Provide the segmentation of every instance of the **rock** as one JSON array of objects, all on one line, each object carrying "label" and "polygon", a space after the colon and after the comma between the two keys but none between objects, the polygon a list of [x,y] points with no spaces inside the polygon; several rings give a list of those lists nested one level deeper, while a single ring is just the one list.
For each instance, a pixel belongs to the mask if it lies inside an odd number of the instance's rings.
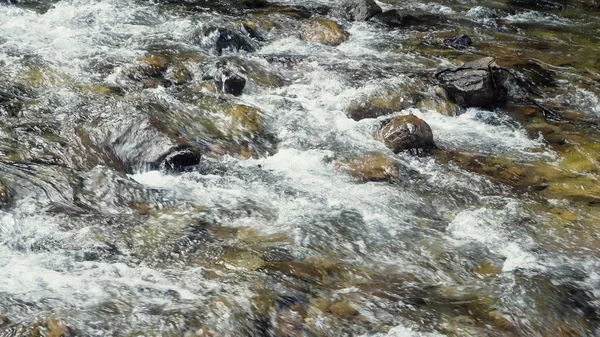
[{"label": "rock", "polygon": [[165,74],[165,79],[174,85],[181,85],[191,81],[193,77],[190,71],[183,65],[178,65],[180,66],[172,67],[168,68]]},{"label": "rock", "polygon": [[347,173],[351,176],[365,182],[372,181],[376,182],[381,181],[385,181],[392,182],[397,180],[400,178],[398,165],[384,155],[376,153],[373,153],[362,157],[354,158],[346,162],[339,163],[337,167]]},{"label": "rock", "polygon": [[428,153],[431,150],[437,148],[433,140],[433,135],[431,129],[427,123],[414,115],[403,115],[393,117],[384,122],[383,126],[374,134],[374,138],[382,142],[395,153],[397,153],[408,150],[412,154]]},{"label": "rock", "polygon": [[0,206],[6,204],[8,204],[11,200],[12,198],[10,190],[3,184],[0,181]]},{"label": "rock", "polygon": [[[49,9],[53,8],[55,3],[59,0],[8,0],[7,2],[14,5],[30,10],[37,12],[38,14],[42,14],[46,13]],[[2,3],[7,1],[0,1]]]},{"label": "rock", "polygon": [[366,21],[375,15],[382,12],[382,10],[380,6],[376,4],[374,0],[345,0],[341,5],[335,12],[340,16],[350,21]]},{"label": "rock", "polygon": [[164,4],[180,6],[190,11],[200,11],[208,9],[231,14],[239,14],[252,9],[263,8],[269,6],[269,2],[265,0],[221,0],[217,1],[197,0],[160,0],[159,2]]},{"label": "rock", "polygon": [[469,62],[458,68],[445,70],[435,75],[443,89],[444,88],[452,100],[460,106],[466,108],[470,107],[491,108],[498,106],[507,101],[507,90],[503,85],[505,76],[504,71],[499,68],[491,57],[487,57],[475,61]]},{"label": "rock", "polygon": [[229,28],[219,27],[210,27],[203,28],[200,35],[202,44],[211,46],[215,50],[217,55],[222,55],[224,51],[240,52],[238,51],[254,52],[256,50],[241,32]]},{"label": "rock", "polygon": [[417,107],[421,110],[425,110],[434,111],[446,116],[453,117],[458,115],[461,109],[457,104],[451,102],[446,91],[442,87],[438,87],[433,90],[433,94],[428,97],[424,98],[417,103]]},{"label": "rock", "polygon": [[330,305],[326,310],[334,315],[344,319],[350,319],[354,318],[360,314],[359,311],[352,307],[351,305],[344,301],[339,301]]},{"label": "rock", "polygon": [[16,84],[11,83],[0,77],[0,115],[5,113],[11,116],[18,116],[25,106],[28,99],[32,93],[29,89],[24,86]]},{"label": "rock", "polygon": [[38,323],[34,325],[31,333],[31,337],[43,337],[41,336],[50,337],[69,337],[76,336],[75,331],[71,328],[67,326],[62,322],[56,319],[52,318],[47,321],[42,323]]},{"label": "rock", "polygon": [[132,118],[129,124],[120,125],[118,128],[112,125],[97,127],[100,129],[107,127],[113,127],[112,134],[106,141],[112,151],[121,162],[126,172],[133,172],[138,169],[149,168],[157,169],[160,164],[170,154],[182,148],[185,144],[185,140],[177,138],[167,132],[162,132],[168,127],[158,120],[142,118]]},{"label": "rock", "polygon": [[465,49],[469,48],[472,44],[472,40],[471,39],[468,35],[461,35],[457,37],[452,39],[451,38],[447,38],[443,40],[443,42],[444,46],[455,49]]},{"label": "rock", "polygon": [[400,28],[421,25],[434,25],[443,19],[440,16],[423,12],[403,12],[397,9],[392,9],[375,15],[368,21],[370,21],[380,25],[392,28]]},{"label": "rock", "polygon": [[331,46],[338,46],[346,40],[349,34],[337,23],[334,21],[326,19],[315,19],[307,26],[306,26],[302,33],[302,39],[305,41],[319,43]]},{"label": "rock", "polygon": [[228,69],[229,69],[246,77],[249,82],[265,88],[282,87],[286,82],[282,75],[274,72],[272,68],[268,68],[260,61],[234,56],[221,58],[220,62],[226,62]]},{"label": "rock", "polygon": [[422,83],[416,83],[408,82],[405,84],[392,86],[380,92],[364,97],[360,96],[353,100],[346,109],[346,114],[352,119],[357,121],[368,118],[375,118],[393,113],[414,106],[418,99]]},{"label": "rock", "polygon": [[234,73],[228,69],[222,69],[220,78],[215,83],[218,89],[222,92],[234,95],[235,96],[240,96],[246,84],[246,79]]},{"label": "rock", "polygon": [[417,107],[421,110],[425,110],[434,111],[443,115],[451,117],[457,116],[461,110],[458,105],[448,100],[441,98],[436,97],[434,98],[426,98],[422,100],[417,103]]},{"label": "rock", "polygon": [[199,164],[201,159],[201,154],[199,149],[193,148],[185,148],[181,149],[177,149],[165,154],[155,165],[162,169],[166,170],[168,172],[181,172],[188,168]]},{"label": "rock", "polygon": [[[136,67],[125,70],[126,76],[130,79],[141,82],[144,88],[155,88],[161,85],[167,86],[172,85],[182,85],[192,80],[192,73],[181,63],[174,64],[174,59],[165,55],[152,55],[140,59],[140,64]],[[100,88],[100,90],[105,91],[105,89]]]}]

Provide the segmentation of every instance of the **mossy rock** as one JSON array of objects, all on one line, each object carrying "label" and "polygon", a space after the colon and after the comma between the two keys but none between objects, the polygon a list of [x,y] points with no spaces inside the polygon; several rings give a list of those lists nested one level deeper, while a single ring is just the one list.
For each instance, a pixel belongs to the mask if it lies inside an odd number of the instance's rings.
[{"label": "mossy rock", "polygon": [[[471,155],[453,151],[445,150],[437,150],[433,152],[435,157],[443,162],[451,162],[466,170],[474,172],[488,176],[499,182],[512,186],[527,186],[531,182],[527,180],[529,177],[528,173],[529,169],[521,164],[515,162],[507,158],[499,157],[488,157],[477,155]],[[538,181],[534,183],[540,183]]]},{"label": "mossy rock", "polygon": [[66,86],[71,85],[75,83],[75,81],[67,75],[54,70],[48,66],[41,65],[37,64],[34,64],[29,66],[27,70],[23,73],[21,77],[23,82],[26,86],[34,88],[38,88],[60,86]]},{"label": "mossy rock", "polygon": [[381,154],[376,153],[372,153],[365,156],[348,159],[338,163],[336,167],[353,177],[363,182],[372,181],[376,182],[381,181],[394,182],[400,180],[399,166],[391,159]]},{"label": "mossy rock", "polygon": [[239,269],[243,269],[251,271],[255,271],[260,269],[265,266],[265,261],[262,260],[259,255],[253,252],[239,249],[231,247],[232,248],[227,249],[225,253],[219,257],[219,263],[224,265],[228,268]]},{"label": "mossy rock", "polygon": [[493,277],[498,275],[502,272],[502,268],[498,266],[494,265],[490,263],[485,263],[478,266],[472,270],[478,277],[483,278]]},{"label": "mossy rock", "polygon": [[352,100],[346,109],[346,114],[351,118],[358,121],[367,118],[375,118],[403,110],[412,106],[419,100],[419,92],[422,88],[422,83],[414,83],[409,86],[399,85],[392,85],[379,92],[366,96],[361,96]]},{"label": "mossy rock", "polygon": [[288,244],[292,242],[287,233],[278,233],[274,234],[264,235],[260,233],[256,230],[252,228],[242,227],[238,228],[236,238],[246,243],[254,245],[259,245],[263,247],[275,246],[283,244]]},{"label": "mossy rock", "polygon": [[302,40],[309,42],[318,43],[330,46],[337,46],[345,42],[349,35],[337,22],[327,19],[314,19],[305,27],[302,33]]},{"label": "mossy rock", "polygon": [[56,319],[52,318],[45,322],[37,323],[34,325],[30,335],[32,337],[74,337],[75,335],[74,331],[62,322]]},{"label": "mossy rock", "polygon": [[457,116],[461,110],[459,106],[453,102],[447,99],[436,97],[430,97],[419,101],[416,106],[421,110],[428,111],[434,111],[443,115],[451,117]]},{"label": "mossy rock", "polygon": [[233,56],[221,58],[226,61],[228,65],[233,65],[240,70],[241,73],[247,77],[250,83],[254,83],[259,86],[265,88],[274,88],[283,86],[286,83],[282,76],[271,71],[256,61]]},{"label": "mossy rock", "polygon": [[347,319],[353,319],[361,314],[361,313],[346,301],[338,301],[328,306],[326,311],[340,318]]},{"label": "mossy rock", "polygon": [[304,262],[300,261],[275,261],[266,263],[262,269],[266,272],[277,273],[306,282],[311,283],[318,284],[322,279],[324,275],[321,271],[314,266],[309,263]]}]

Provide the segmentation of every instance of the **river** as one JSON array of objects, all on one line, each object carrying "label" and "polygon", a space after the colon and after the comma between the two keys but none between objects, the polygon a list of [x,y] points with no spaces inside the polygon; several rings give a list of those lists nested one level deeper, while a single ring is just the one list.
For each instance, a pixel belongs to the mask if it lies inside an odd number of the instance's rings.
[{"label": "river", "polygon": [[[377,2],[382,8],[425,13],[421,23],[394,29],[364,21],[349,21],[329,10],[338,2],[287,0],[259,9],[235,10],[235,6],[196,5],[199,1],[64,0],[0,2],[0,336],[429,336],[600,336],[600,184],[600,132],[600,12],[597,1],[571,1],[562,9],[513,5],[494,0],[408,2],[396,0]],[[538,102],[561,112],[561,120],[552,120],[530,105],[514,104],[493,109],[467,108],[451,114],[434,94],[434,73],[483,56],[493,56],[499,64],[536,80]],[[385,114],[411,114],[429,123],[438,149],[429,155],[394,154],[372,136]],[[303,32],[317,19],[335,20],[344,32],[342,43],[319,43]],[[248,80],[240,96],[219,92],[213,78],[221,62]],[[181,170],[170,170],[164,165],[165,154],[192,148],[201,153],[200,163]],[[474,42],[466,51],[445,47],[442,40],[467,33]],[[383,111],[370,118],[348,118],[355,107],[375,106]]]}]

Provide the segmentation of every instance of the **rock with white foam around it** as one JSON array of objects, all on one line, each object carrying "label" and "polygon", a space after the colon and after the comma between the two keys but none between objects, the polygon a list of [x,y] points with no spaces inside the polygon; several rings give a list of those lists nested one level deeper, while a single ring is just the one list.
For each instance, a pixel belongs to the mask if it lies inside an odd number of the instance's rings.
[{"label": "rock with white foam around it", "polygon": [[401,115],[392,117],[384,122],[380,129],[375,132],[374,138],[382,142],[395,153],[399,153],[403,151],[408,151],[412,154],[426,154],[431,150],[436,148],[430,126],[423,120],[413,115]]}]

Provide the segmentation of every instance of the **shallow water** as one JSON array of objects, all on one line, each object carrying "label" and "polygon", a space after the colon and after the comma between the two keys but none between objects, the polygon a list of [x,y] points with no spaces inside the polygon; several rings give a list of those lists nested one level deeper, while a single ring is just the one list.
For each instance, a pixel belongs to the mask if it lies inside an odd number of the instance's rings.
[{"label": "shallow water", "polygon": [[[251,76],[242,96],[223,99],[259,109],[264,128],[277,139],[276,151],[260,151],[251,158],[236,154],[215,155],[217,146],[202,123],[206,102],[173,86],[141,87],[124,74],[154,50],[175,50],[194,76],[192,84],[201,82],[204,64],[218,60],[211,36],[198,38],[198,30],[209,25],[226,25],[237,19],[214,12],[185,12],[179,8],[138,1],[60,0],[44,13],[0,3],[0,73],[5,83],[23,83],[31,88],[26,106],[17,116],[0,113],[0,182],[8,186],[13,197],[0,210],[0,319],[0,336],[52,335],[54,321],[58,320],[65,336],[439,336],[598,336],[597,298],[600,288],[597,203],[508,184],[494,173],[435,156],[394,155],[372,137],[376,119],[352,120],[345,113],[352,100],[389,90],[421,91],[421,74],[431,74],[458,61],[500,49],[500,61],[513,61],[512,54],[551,64],[557,78],[556,95],[544,98],[575,110],[580,118],[564,127],[572,137],[565,143],[580,149],[596,140],[599,107],[598,86],[598,12],[578,10],[548,12],[509,8],[502,2],[425,2],[406,5],[450,18],[441,26],[390,31],[367,23],[340,22],[351,35],[338,48],[303,41],[297,33],[300,22],[282,15],[252,53],[225,51],[224,56],[237,56],[282,79],[283,86],[265,86]],[[598,180],[598,158],[591,150],[581,150],[591,163],[583,169],[571,165],[564,149],[527,130],[528,120],[508,109],[486,110],[470,109],[453,118],[414,105],[393,113],[416,115],[429,123],[441,150],[496,159],[509,171],[514,163],[533,176],[557,168],[547,183],[586,191],[590,187],[576,179]],[[212,149],[191,172],[174,173],[152,168],[144,158],[155,158],[176,144],[151,118],[174,123],[179,137]],[[359,182],[339,169],[340,161],[373,153],[383,153],[399,165],[401,182]],[[439,52],[435,38],[464,31],[475,37],[476,53]],[[90,87],[123,87],[123,93],[105,95]],[[293,64],[266,61],[269,56],[294,56]],[[217,105],[209,118],[227,124]],[[235,134],[231,143],[256,142]],[[383,9],[405,5],[390,0]]]}]

